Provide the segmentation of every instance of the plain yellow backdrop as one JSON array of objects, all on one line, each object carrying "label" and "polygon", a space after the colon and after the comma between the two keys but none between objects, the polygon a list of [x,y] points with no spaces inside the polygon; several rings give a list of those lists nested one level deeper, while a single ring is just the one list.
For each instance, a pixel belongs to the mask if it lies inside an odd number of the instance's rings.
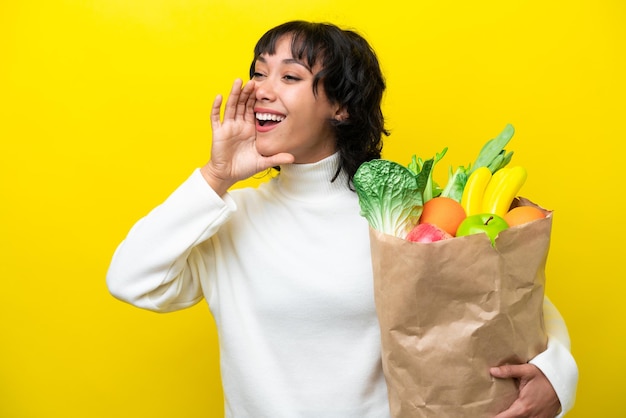
[{"label": "plain yellow backdrop", "polygon": [[230,0],[22,0],[0,2],[0,249],[2,277],[0,295],[0,418],[220,417],[223,412],[214,324],[204,302],[186,311],[161,315],[135,309],[110,297],[104,280],[110,257],[133,223],[162,200],[209,156],[210,134],[208,115],[214,95],[227,92],[234,77],[246,78],[254,43],[268,28],[289,19],[330,21],[362,32],[377,50],[389,84],[383,105],[392,135],[386,141],[385,158],[407,163],[413,153],[428,158],[447,145],[449,152],[437,168],[437,179],[445,181],[448,167],[472,162],[481,145],[511,122],[517,131],[508,149],[515,151],[514,163],[528,167],[529,177],[522,194],[556,212],[549,262],[547,292],[567,320],[580,373],[578,400],[571,417],[625,417],[623,381],[626,346],[626,271],[624,267],[624,153],[626,106],[626,4],[621,0],[574,1],[406,1],[320,0],[314,2]]}]

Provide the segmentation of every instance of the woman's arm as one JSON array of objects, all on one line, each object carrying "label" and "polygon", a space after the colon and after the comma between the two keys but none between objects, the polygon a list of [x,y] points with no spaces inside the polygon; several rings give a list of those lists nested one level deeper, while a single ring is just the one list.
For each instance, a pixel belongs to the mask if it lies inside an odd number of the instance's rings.
[{"label": "woman's arm", "polygon": [[563,318],[553,303],[546,297],[544,300],[544,320],[548,337],[548,346],[546,350],[538,355],[529,362],[538,367],[551,383],[561,403],[562,411],[559,417],[563,416],[567,412],[574,406],[576,391],[578,380],[578,367],[571,353],[570,339],[567,327]]},{"label": "woman's arm", "polygon": [[211,237],[228,218],[236,206],[227,194],[222,200],[209,186],[198,169],[180,187],[161,204],[134,225],[123,242],[118,247],[113,256],[106,278],[109,290],[116,298],[142,308],[160,312],[166,312],[186,308],[200,301],[203,297],[200,281],[204,271],[197,268],[201,263],[193,263],[195,246]]},{"label": "woman's arm", "polygon": [[211,111],[211,127],[212,131],[211,158],[205,166],[198,170],[163,203],[136,224],[114,254],[107,276],[107,284],[111,293],[118,298],[139,307],[162,312],[185,308],[198,302],[202,297],[201,280],[204,272],[196,267],[204,264],[202,260],[193,261],[198,252],[194,250],[195,246],[213,235],[234,209],[234,204],[226,192],[235,183],[267,168],[293,161],[293,156],[285,153],[269,156],[261,156],[255,148],[255,117],[253,108],[255,101],[255,86],[253,81],[242,87],[242,80],[236,79],[224,107],[224,118],[220,121],[220,110],[222,106],[222,95],[215,98]]},{"label": "woman's arm", "polygon": [[507,410],[496,416],[496,418],[535,417],[561,417],[573,407],[575,399],[578,377],[578,369],[575,361],[570,351],[570,340],[566,325],[562,317],[550,300],[546,297],[544,301],[544,320],[548,337],[547,349],[535,357],[527,364],[496,367],[491,370],[492,375],[499,378],[511,378],[518,379],[520,392],[518,399]]}]

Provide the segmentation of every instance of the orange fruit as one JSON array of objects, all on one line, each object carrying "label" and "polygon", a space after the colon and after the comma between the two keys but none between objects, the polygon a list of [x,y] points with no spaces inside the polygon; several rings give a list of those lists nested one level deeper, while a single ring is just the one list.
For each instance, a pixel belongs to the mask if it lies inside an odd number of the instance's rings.
[{"label": "orange fruit", "polygon": [[545,218],[544,212],[538,208],[533,206],[519,206],[514,208],[507,212],[504,216],[505,221],[509,224],[510,227],[523,224],[535,220]]},{"label": "orange fruit", "polygon": [[419,220],[419,223],[430,223],[442,229],[454,237],[459,225],[466,218],[466,214],[460,203],[453,199],[446,197],[439,196],[429,200],[424,204],[422,213]]}]

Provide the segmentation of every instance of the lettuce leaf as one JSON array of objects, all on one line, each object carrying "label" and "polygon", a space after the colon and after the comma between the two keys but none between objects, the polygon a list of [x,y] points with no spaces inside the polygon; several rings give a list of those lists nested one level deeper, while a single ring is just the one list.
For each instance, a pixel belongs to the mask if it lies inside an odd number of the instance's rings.
[{"label": "lettuce leaf", "polygon": [[353,183],[358,196],[361,210],[360,215],[366,218],[371,227],[381,232],[401,238],[405,238],[409,231],[417,224],[423,208],[423,194],[426,187],[432,166],[432,160],[422,168],[418,175],[402,165],[392,161],[381,159],[377,159],[363,163],[357,171],[353,179]]}]

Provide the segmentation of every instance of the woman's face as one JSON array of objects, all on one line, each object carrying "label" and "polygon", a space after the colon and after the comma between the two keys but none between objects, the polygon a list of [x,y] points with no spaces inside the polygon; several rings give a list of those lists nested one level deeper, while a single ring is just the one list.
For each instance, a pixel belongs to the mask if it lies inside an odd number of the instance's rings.
[{"label": "woman's face", "polygon": [[316,162],[333,154],[336,150],[336,137],[330,121],[341,116],[339,106],[330,103],[320,83],[317,96],[314,95],[312,86],[314,74],[321,69],[317,65],[310,70],[305,64],[294,59],[291,53],[291,37],[285,36],[277,42],[275,55],[262,54],[256,61],[253,79],[256,86],[256,101],[254,109],[256,117],[256,148],[263,155],[273,155],[280,152],[291,153],[295,158],[295,163],[309,163]]}]

